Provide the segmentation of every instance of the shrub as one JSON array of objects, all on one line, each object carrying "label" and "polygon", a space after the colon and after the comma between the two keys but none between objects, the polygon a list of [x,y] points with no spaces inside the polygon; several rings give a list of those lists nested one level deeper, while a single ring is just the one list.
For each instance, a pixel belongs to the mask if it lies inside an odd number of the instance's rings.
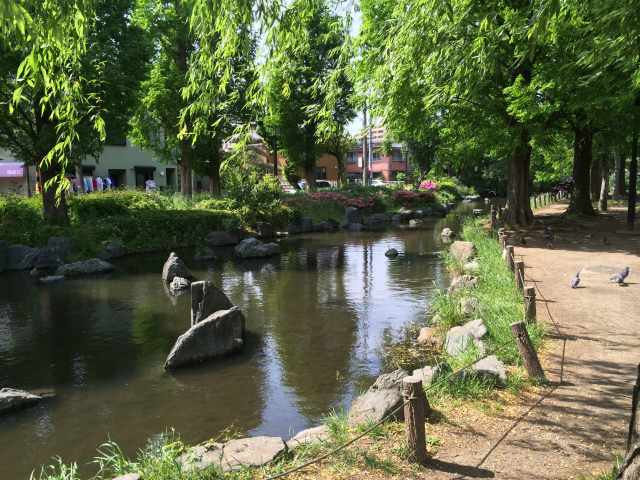
[{"label": "shrub", "polygon": [[35,196],[30,198],[26,197],[11,195],[6,196],[0,196],[0,239],[12,244],[24,244],[36,246],[45,244],[49,236],[58,234],[64,227],[51,226],[45,223],[42,216],[42,201],[40,196]]},{"label": "shrub", "polygon": [[122,215],[126,215],[133,211],[167,208],[168,199],[157,193],[148,193],[130,190],[124,191],[104,192],[73,196],[69,200],[70,213],[72,220],[79,222],[89,222],[107,216]]}]

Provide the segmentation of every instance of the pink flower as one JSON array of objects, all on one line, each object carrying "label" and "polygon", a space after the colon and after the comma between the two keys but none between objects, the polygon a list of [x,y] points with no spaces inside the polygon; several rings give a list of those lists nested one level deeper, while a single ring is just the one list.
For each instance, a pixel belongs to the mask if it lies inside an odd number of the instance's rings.
[{"label": "pink flower", "polygon": [[419,186],[419,190],[433,191],[437,190],[438,186],[437,183],[434,182],[430,180],[424,180]]}]

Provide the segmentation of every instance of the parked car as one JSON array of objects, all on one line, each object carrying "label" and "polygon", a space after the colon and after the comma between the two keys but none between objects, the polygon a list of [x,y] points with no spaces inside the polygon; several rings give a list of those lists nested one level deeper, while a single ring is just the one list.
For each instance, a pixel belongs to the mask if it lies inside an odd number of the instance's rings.
[{"label": "parked car", "polygon": [[332,188],[332,184],[329,181],[325,180],[315,180],[315,185],[317,189],[319,189]]},{"label": "parked car", "polygon": [[385,186],[385,184],[384,180],[379,178],[376,178],[372,180],[371,185],[379,187],[380,186]]}]

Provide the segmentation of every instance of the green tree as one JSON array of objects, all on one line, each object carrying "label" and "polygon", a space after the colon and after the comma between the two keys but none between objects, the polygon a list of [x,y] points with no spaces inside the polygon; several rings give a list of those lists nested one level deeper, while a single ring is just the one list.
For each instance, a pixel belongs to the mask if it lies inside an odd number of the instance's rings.
[{"label": "green tree", "polygon": [[[353,109],[349,100],[352,87],[346,73],[341,67],[341,50],[348,34],[341,18],[331,13],[328,4],[322,0],[296,0],[287,7],[277,27],[272,33],[268,46],[270,50],[264,71],[264,101],[268,108],[264,123],[278,135],[280,148],[285,152],[289,167],[303,170],[308,187],[313,188],[315,180],[315,163],[322,150],[323,143],[342,137],[344,125],[353,117]],[[332,99],[331,107],[325,118],[325,129],[321,127],[322,106],[328,97]],[[325,89],[329,83],[338,88],[328,94]],[[300,35],[297,39],[290,34],[295,31]]]},{"label": "green tree", "polygon": [[[88,155],[97,156],[101,151],[105,134],[103,122],[107,120],[109,137],[120,137],[127,127],[127,121],[134,104],[131,100],[144,71],[149,52],[143,31],[129,23],[132,5],[130,0],[105,1],[96,1],[93,20],[88,31],[82,33],[91,48],[77,53],[70,41],[68,46],[60,38],[59,50],[76,52],[67,65],[76,74],[58,72],[56,79],[49,77],[47,67],[55,71],[59,67],[49,55],[45,55],[45,65],[32,57],[44,54],[30,50],[37,41],[35,36],[24,38],[3,36],[0,48],[0,146],[7,149],[28,165],[35,165],[38,171],[45,218],[52,223],[68,223],[68,217],[64,192],[69,185],[63,175]],[[44,36],[50,22],[65,11],[49,2],[34,2],[25,6],[31,20],[31,32],[41,28]],[[77,83],[70,85],[60,82],[58,76],[77,76]],[[40,64],[39,73],[24,71],[33,69]],[[53,48],[54,42],[44,48]]]}]

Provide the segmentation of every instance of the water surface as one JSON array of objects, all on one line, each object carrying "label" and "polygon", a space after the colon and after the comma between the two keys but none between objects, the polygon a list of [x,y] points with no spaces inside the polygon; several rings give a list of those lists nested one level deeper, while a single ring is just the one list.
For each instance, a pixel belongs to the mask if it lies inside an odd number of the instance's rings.
[{"label": "water surface", "polygon": [[[345,408],[381,369],[380,349],[385,332],[398,330],[408,322],[423,319],[434,290],[446,284],[446,272],[437,253],[441,248],[437,234],[445,224],[456,223],[453,217],[418,230],[398,230],[379,233],[343,233],[306,235],[282,241],[283,255],[270,260],[234,261],[230,249],[219,249],[219,259],[208,263],[195,262],[191,251],[179,252],[198,278],[213,280],[243,311],[247,319],[248,341],[242,353],[171,373],[163,371],[163,363],[176,338],[189,327],[189,295],[174,298],[166,293],[159,274],[168,252],[130,257],[117,261],[117,271],[107,276],[74,280],[39,287],[25,273],[0,274],[0,385],[50,393],[55,396],[31,409],[0,417],[0,479],[26,479],[34,468],[50,462],[53,456],[85,465],[93,458],[97,446],[109,438],[118,442],[129,455],[145,445],[147,439],[173,427],[189,444],[209,439],[231,425],[242,433],[288,436],[315,423],[332,410]],[[390,260],[383,253],[392,246],[403,254]]]}]

